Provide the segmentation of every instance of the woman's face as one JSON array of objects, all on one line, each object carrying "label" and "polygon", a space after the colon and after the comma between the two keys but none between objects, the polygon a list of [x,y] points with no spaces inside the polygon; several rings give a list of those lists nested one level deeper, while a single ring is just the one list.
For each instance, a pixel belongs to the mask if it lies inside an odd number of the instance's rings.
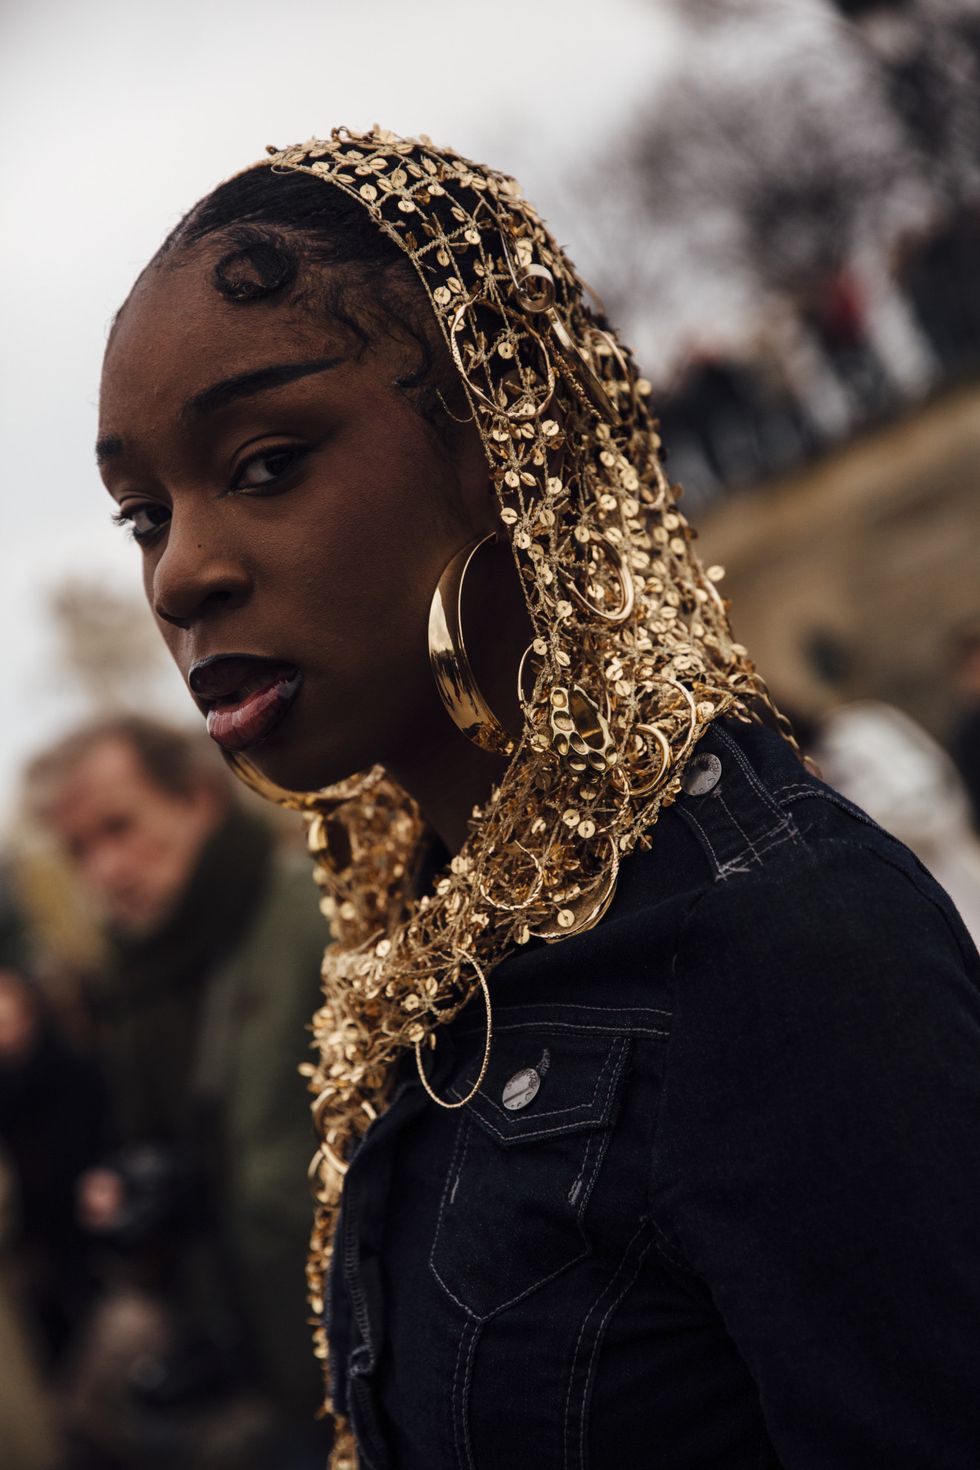
[{"label": "woman's face", "polygon": [[291,789],[314,789],[378,762],[397,770],[406,744],[443,736],[447,723],[428,669],[426,626],[430,597],[443,567],[463,544],[493,528],[495,517],[486,463],[476,430],[468,427],[452,455],[394,382],[415,364],[409,344],[378,330],[363,350],[343,328],[301,307],[272,301],[230,303],[211,284],[217,249],[206,242],[144,274],[122,313],[106,354],[101,392],[99,458],[105,483],[140,544],[146,595],[164,638],[219,744],[243,751],[269,778]]}]

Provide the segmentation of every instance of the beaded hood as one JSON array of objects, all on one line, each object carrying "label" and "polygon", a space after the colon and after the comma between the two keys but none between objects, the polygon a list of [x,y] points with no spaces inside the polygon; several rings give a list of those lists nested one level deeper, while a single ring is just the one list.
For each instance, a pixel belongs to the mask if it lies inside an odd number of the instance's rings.
[{"label": "beaded hood", "polygon": [[[520,672],[524,724],[508,767],[484,806],[474,810],[467,841],[427,894],[414,891],[426,830],[416,806],[380,768],[288,803],[305,811],[316,874],[335,939],[324,956],[324,1002],[313,1023],[317,1060],[308,1066],[319,1147],[311,1169],[317,1207],[309,1274],[312,1309],[318,1322],[346,1158],[383,1105],[393,1062],[414,1047],[421,1068],[440,1027],[481,991],[489,1010],[488,974],[505,955],[533,939],[563,941],[598,923],[613,897],[620,861],[639,843],[649,843],[660,810],[674,799],[687,761],[709,723],[726,713],[750,719],[767,697],[744,648],[732,640],[715,568],[703,570],[660,460],[649,389],[570,262],[512,179],[431,144],[376,129],[362,135],[337,128],[329,138],[274,152],[260,167],[309,173],[357,201],[410,259],[461,378],[482,442],[534,631]],[[333,1464],[355,1465],[350,1436],[341,1426]],[[317,1328],[317,1353],[328,1355],[324,1332]]]}]

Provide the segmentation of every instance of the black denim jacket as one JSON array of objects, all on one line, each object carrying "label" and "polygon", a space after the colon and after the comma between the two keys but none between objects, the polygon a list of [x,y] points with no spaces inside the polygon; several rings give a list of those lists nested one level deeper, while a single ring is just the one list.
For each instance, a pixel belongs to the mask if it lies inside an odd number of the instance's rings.
[{"label": "black denim jacket", "polygon": [[[762,730],[724,724],[701,742],[692,788],[657,825],[651,850],[625,862],[614,907],[591,934],[522,951],[493,972],[494,1040],[488,1075],[475,1100],[455,1113],[434,1106],[406,1066],[390,1109],[370,1130],[349,1170],[329,1310],[336,1396],[354,1423],[363,1470],[587,1470],[978,1470],[980,1443],[980,960],[949,900],[905,848],[802,769],[784,742]],[[432,1081],[446,1098],[465,1096],[484,1050],[482,1004],[477,1000],[439,1040]],[[523,1107],[502,1105],[507,1083],[532,1068],[541,1085],[514,1083]]]}]

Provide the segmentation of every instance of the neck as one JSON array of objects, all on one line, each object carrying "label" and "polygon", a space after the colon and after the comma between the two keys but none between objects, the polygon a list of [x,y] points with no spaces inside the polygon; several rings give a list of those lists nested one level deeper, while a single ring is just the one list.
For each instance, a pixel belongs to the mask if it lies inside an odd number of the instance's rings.
[{"label": "neck", "polygon": [[388,764],[389,773],[417,802],[427,822],[452,854],[457,853],[465,841],[473,807],[486,801],[494,785],[500,780],[508,764],[507,759],[484,752],[472,744],[453,727],[446,716],[446,729],[439,737],[422,742],[413,750]]}]

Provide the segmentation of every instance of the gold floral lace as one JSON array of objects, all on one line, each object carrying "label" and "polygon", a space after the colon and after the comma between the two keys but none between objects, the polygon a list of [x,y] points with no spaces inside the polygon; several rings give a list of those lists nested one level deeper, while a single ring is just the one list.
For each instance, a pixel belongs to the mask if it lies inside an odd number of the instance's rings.
[{"label": "gold floral lace", "polygon": [[[473,814],[467,842],[425,896],[413,896],[426,835],[417,807],[381,769],[291,803],[307,812],[309,845],[334,937],[323,962],[324,1002],[313,1023],[317,1061],[307,1066],[319,1147],[310,1169],[317,1206],[308,1272],[317,1354],[325,1360],[324,1293],[344,1172],[353,1146],[384,1106],[392,1064],[408,1048],[424,1056],[440,1025],[454,1018],[501,959],[534,936],[558,942],[597,924],[613,897],[620,860],[649,838],[661,808],[674,801],[686,762],[705,729],[723,713],[751,719],[769,698],[743,647],[732,641],[716,568],[703,570],[661,464],[647,384],[613,334],[602,328],[586,302],[586,289],[513,180],[446,150],[377,129],[363,135],[336,128],[329,138],[275,152],[262,166],[309,173],[356,199],[411,260],[459,371],[482,439],[535,633],[522,672],[526,693],[524,734],[499,785]],[[332,1466],[353,1470],[357,1456],[348,1427],[339,1422]]]}]

